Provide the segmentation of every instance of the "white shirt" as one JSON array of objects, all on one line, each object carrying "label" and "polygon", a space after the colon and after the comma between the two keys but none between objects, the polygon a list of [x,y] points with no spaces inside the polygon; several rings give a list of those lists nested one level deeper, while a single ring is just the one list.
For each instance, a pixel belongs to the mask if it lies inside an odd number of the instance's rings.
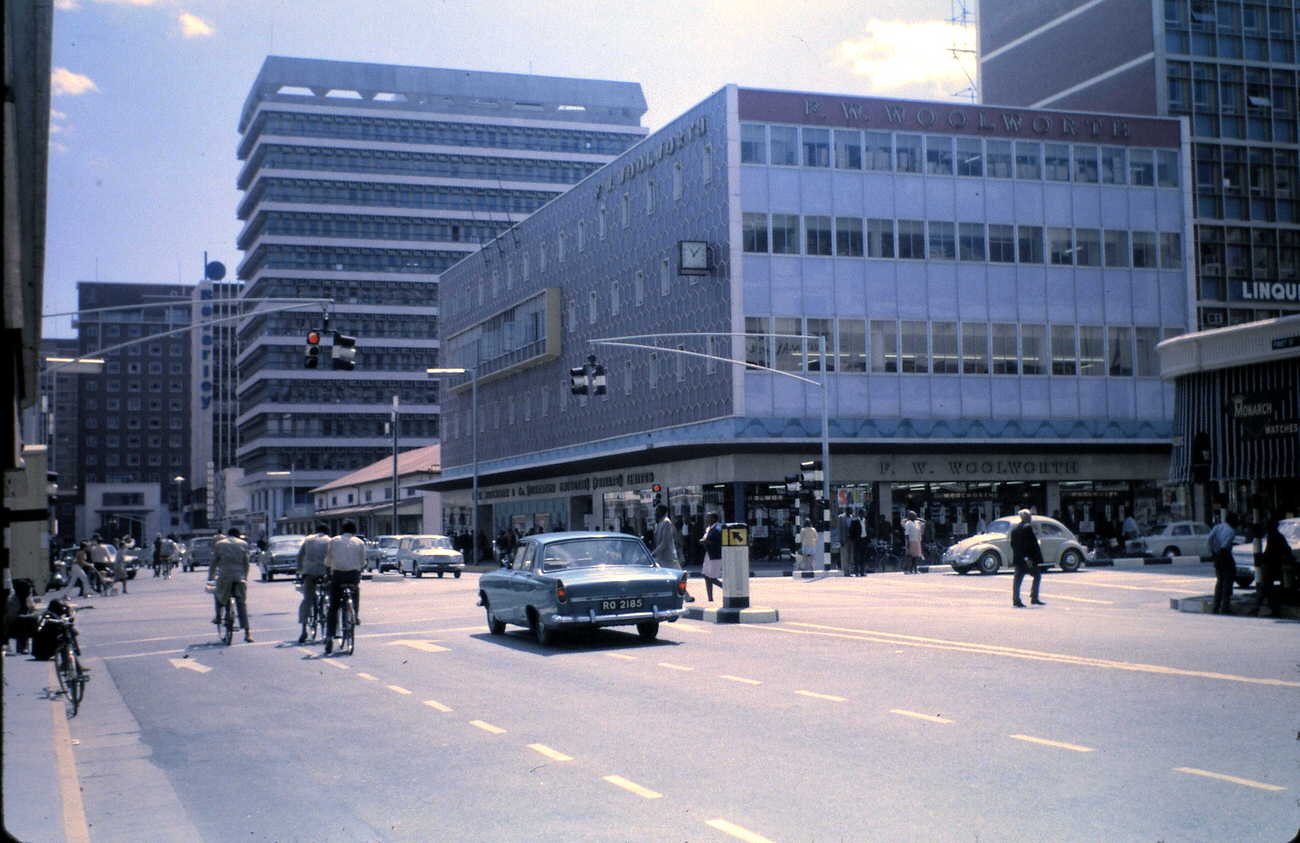
[{"label": "white shirt", "polygon": [[332,539],[326,553],[325,563],[327,568],[337,571],[359,571],[364,568],[365,558],[365,546],[363,541],[350,533],[346,533]]}]

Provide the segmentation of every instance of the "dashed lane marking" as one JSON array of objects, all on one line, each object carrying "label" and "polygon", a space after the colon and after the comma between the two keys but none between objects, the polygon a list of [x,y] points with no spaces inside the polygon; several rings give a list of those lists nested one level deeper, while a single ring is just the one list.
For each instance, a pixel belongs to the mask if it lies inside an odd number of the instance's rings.
[{"label": "dashed lane marking", "polygon": [[773,843],[773,841],[754,832],[721,818],[706,820],[707,825],[726,834],[749,843]]},{"label": "dashed lane marking", "polygon": [[662,794],[642,786],[623,777],[616,775],[603,776],[603,780],[621,788],[647,799],[653,799],[662,798]]},{"label": "dashed lane marking", "polygon": [[441,703],[435,700],[425,700],[422,704],[441,712],[453,712],[452,708]]},{"label": "dashed lane marking", "polygon": [[[1052,593],[1051,599],[1056,600],[1103,605],[1115,605],[1113,601],[1074,597]],[[1007,593],[1006,589],[980,587],[976,586],[949,585],[948,588],[952,590],[975,591],[982,592],[995,593],[1005,597]]]},{"label": "dashed lane marking", "polygon": [[377,677],[367,673],[363,672],[357,672],[356,676],[365,680],[374,681],[378,681]]},{"label": "dashed lane marking", "polygon": [[890,713],[937,723],[950,724],[955,721],[938,715],[931,715],[907,710],[897,709],[891,709]]},{"label": "dashed lane marking", "polygon": [[818,699],[839,702],[846,702],[847,698],[831,695],[823,694],[805,690],[797,690],[793,693],[800,695]]},{"label": "dashed lane marking", "polygon": [[1069,750],[1082,753],[1093,752],[1093,748],[1083,746],[1069,743],[1061,742],[1019,734],[1008,735],[1010,738],[1027,742]]},{"label": "dashed lane marking", "polygon": [[573,761],[572,757],[565,754],[540,743],[528,744],[529,748],[542,755],[555,761],[562,762]]},{"label": "dashed lane marking", "polygon": [[629,661],[636,660],[636,657],[623,654],[619,653],[606,653],[605,655],[611,658]]},{"label": "dashed lane marking", "polygon": [[350,670],[349,666],[337,660],[328,658],[320,659],[323,663],[335,668],[342,670]]},{"label": "dashed lane marking", "polygon": [[1285,787],[1270,784],[1224,774],[1216,773],[1196,768],[1182,767],[1175,767],[1174,772],[1200,776],[1229,782],[1240,785],[1272,792],[1285,791]]},{"label": "dashed lane marking", "polygon": [[693,667],[686,666],[665,662],[661,662],[657,665],[671,670],[684,671],[694,671]]},{"label": "dashed lane marking", "polygon": [[712,634],[712,631],[701,626],[680,621],[678,621],[670,628],[697,634]]},{"label": "dashed lane marking", "polygon": [[747,630],[781,632],[786,634],[813,635],[886,644],[893,646],[908,646],[1049,662],[1172,676],[1203,678],[1271,686],[1300,688],[1300,682],[1280,679],[1250,677],[1206,671],[1200,671],[1024,649],[859,629],[794,622],[789,624],[749,625]]},{"label": "dashed lane marking", "polygon": [[731,675],[723,674],[718,677],[726,680],[751,685],[760,685],[763,683],[758,680]]},{"label": "dashed lane marking", "polygon": [[409,695],[414,692],[399,686],[390,684],[385,687],[397,693],[404,695]]},{"label": "dashed lane marking", "polygon": [[481,720],[470,720],[469,724],[492,734],[504,734],[507,730]]}]

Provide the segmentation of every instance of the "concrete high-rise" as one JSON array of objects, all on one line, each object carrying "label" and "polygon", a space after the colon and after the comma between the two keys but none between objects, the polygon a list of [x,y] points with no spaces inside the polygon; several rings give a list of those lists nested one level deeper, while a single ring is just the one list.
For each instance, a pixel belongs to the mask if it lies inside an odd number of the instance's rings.
[{"label": "concrete high-rise", "polygon": [[1300,312],[1300,198],[1297,194],[1297,30],[1297,5],[1287,0],[1243,4],[1240,0],[981,0],[979,11],[979,88],[983,102],[994,104],[1185,117],[1191,129],[1195,245],[1198,323],[1203,328]]},{"label": "concrete high-rise", "polygon": [[249,303],[252,317],[240,325],[238,457],[254,530],[306,500],[306,490],[381,458],[395,446],[387,427],[399,400],[398,448],[409,449],[437,442],[440,430],[437,386],[423,370],[438,363],[440,297],[465,293],[440,290],[438,274],[639,141],[647,133],[639,124],[646,107],[639,84],[305,59],[271,56],[263,64],[240,116],[240,219],[246,223],[238,242],[245,255],[237,271],[245,298],[332,298],[330,328],[359,338],[356,371],[304,370],[304,336],[323,325],[323,307],[262,313],[269,305]]}]

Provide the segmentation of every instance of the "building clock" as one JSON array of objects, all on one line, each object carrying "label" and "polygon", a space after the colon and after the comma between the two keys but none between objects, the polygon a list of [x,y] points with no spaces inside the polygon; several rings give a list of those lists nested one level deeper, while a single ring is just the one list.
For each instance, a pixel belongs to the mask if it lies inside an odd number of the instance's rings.
[{"label": "building clock", "polygon": [[679,273],[689,275],[701,275],[708,274],[710,270],[708,244],[704,241],[679,241]]}]

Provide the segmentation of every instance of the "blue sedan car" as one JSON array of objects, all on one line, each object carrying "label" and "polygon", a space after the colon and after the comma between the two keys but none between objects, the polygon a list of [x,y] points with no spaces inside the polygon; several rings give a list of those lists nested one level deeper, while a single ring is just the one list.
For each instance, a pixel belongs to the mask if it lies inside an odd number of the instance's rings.
[{"label": "blue sedan car", "polygon": [[490,633],[500,636],[508,623],[528,627],[541,645],[549,644],[557,630],[625,625],[635,625],[642,639],[655,639],[662,621],[671,622],[685,614],[686,575],[682,570],[658,566],[640,538],[619,533],[587,532],[543,533],[525,537],[501,569],[480,576],[480,597]]}]

